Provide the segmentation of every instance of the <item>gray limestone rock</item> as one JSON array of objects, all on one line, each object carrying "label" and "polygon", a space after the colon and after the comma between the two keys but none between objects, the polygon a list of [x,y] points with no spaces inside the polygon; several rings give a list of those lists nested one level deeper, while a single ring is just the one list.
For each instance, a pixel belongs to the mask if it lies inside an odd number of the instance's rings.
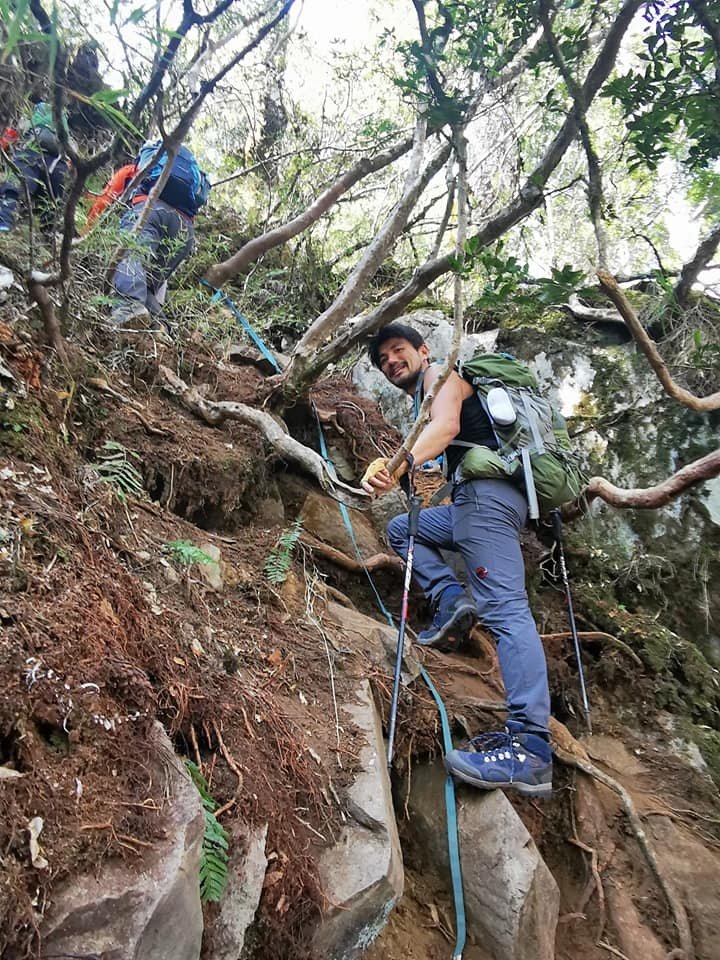
[{"label": "gray limestone rock", "polygon": [[[228,885],[219,907],[219,913],[213,921],[209,930],[212,960],[240,960],[247,930],[253,921],[261,897],[267,864],[265,845],[267,834],[267,824],[263,828],[232,831],[230,870]],[[243,850],[241,854],[237,853],[238,849]]]},{"label": "gray limestone rock", "polygon": [[357,692],[358,703],[343,706],[367,739],[360,756],[360,770],[348,792],[348,821],[336,843],[323,854],[320,863],[320,877],[329,903],[333,904],[324,915],[315,936],[313,955],[318,960],[356,960],[383,928],[392,909],[403,892],[404,872],[386,764],[381,725],[370,693],[369,682],[363,681]]},{"label": "gray limestone rock", "polygon": [[198,792],[175,754],[164,730],[158,725],[156,729],[157,747],[157,775],[167,779],[168,800],[161,815],[164,838],[147,851],[141,864],[110,861],[92,874],[71,877],[56,888],[42,927],[43,954],[47,956],[83,956],[96,955],[104,960],[199,960],[203,927],[199,887],[199,866],[204,828],[204,816]]},{"label": "gray limestone rock", "polygon": [[213,590],[220,593],[224,588],[224,580],[221,565],[221,551],[217,546],[208,542],[200,544],[200,549],[211,558],[211,562],[199,563],[196,568],[202,580]]},{"label": "gray limestone rock", "polygon": [[[558,887],[529,833],[504,793],[498,790],[485,792],[469,788],[457,790],[457,809],[466,910],[469,929],[497,960],[553,960],[559,901]],[[438,763],[413,769],[409,805],[411,830],[419,866],[431,867],[441,876],[449,876],[444,799],[445,772]]]},{"label": "gray limestone rock", "polygon": [[[345,527],[337,502],[328,496],[315,492],[310,492],[305,499],[300,516],[305,530],[354,559],[356,557],[355,548]],[[354,535],[362,556],[366,558],[385,551],[369,518],[357,510],[349,509]]]},{"label": "gray limestone rock", "polygon": [[[323,620],[333,628],[336,637],[341,646],[381,665],[384,670],[392,672],[394,668],[397,649],[397,630],[382,622],[334,602],[329,602]],[[403,682],[407,683],[419,675],[420,664],[406,635],[403,652]]]}]

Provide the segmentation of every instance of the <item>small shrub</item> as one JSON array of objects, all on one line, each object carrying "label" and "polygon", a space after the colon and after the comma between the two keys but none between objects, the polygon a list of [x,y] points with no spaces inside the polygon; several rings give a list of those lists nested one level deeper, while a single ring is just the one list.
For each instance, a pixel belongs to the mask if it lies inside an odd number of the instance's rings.
[{"label": "small shrub", "polygon": [[179,566],[188,567],[195,563],[205,565],[209,565],[215,563],[214,559],[204,551],[185,539],[177,539],[177,540],[166,543],[163,548]]}]

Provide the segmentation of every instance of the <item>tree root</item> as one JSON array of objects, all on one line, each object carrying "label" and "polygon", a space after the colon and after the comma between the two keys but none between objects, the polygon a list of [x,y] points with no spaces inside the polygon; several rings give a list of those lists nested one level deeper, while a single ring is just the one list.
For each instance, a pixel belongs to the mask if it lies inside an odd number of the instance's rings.
[{"label": "tree root", "polygon": [[[577,634],[579,640],[591,642],[594,641],[605,641],[615,646],[633,660],[638,667],[643,667],[642,659],[634,652],[630,646],[623,641],[603,631],[584,631]],[[558,632],[560,633],[541,634],[541,640],[571,639],[573,635],[569,632]]]},{"label": "tree root", "polygon": [[594,765],[581,745],[562,724],[551,718],[550,726],[554,751],[560,761],[579,770],[607,787],[619,796],[635,836],[657,881],[663,892],[670,908],[677,929],[684,960],[694,960],[695,955],[693,942],[686,910],[676,890],[661,869],[654,850],[646,834],[640,817],[629,793],[619,782]]},{"label": "tree root", "polygon": [[353,559],[344,553],[324,543],[307,532],[301,532],[300,542],[314,553],[329,560],[338,566],[351,572],[362,572],[366,570],[371,572],[380,569],[393,569],[400,573],[404,570],[404,564],[400,557],[382,553],[375,554],[368,558],[361,561]]},{"label": "tree root", "polygon": [[[605,904],[605,896],[599,868],[597,851],[592,847],[584,843],[575,837],[571,837],[569,842],[583,850],[591,856],[591,871],[595,889],[597,893],[599,913],[598,930],[594,941],[598,943],[603,935],[606,917]],[[580,907],[578,912],[583,913],[589,896]]]},{"label": "tree root", "polygon": [[212,726],[220,750],[226,762],[238,780],[234,796],[222,806],[214,812],[216,819],[233,807],[237,801],[244,785],[244,777],[237,763],[224,742],[217,722],[213,719]]}]

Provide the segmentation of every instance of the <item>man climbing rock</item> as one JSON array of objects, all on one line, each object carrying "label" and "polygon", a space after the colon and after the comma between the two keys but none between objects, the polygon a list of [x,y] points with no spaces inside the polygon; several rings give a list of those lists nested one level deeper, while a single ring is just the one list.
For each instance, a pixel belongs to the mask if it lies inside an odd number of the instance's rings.
[{"label": "man climbing rock", "polygon": [[[471,384],[453,371],[433,399],[430,418],[410,452],[418,464],[446,454],[448,476],[453,481],[451,505],[422,509],[414,549],[413,576],[436,610],[431,626],[419,633],[417,643],[450,652],[459,649],[478,619],[495,637],[507,698],[508,718],[505,731],[483,734],[445,756],[446,769],[458,779],[484,789],[511,787],[526,795],[547,796],[551,792],[552,762],[549,740],[549,694],[544,651],[528,603],[519,537],[527,518],[528,505],[521,488],[504,479],[463,479],[457,471],[468,448],[452,442],[497,447],[491,424]],[[370,343],[370,357],[389,382],[411,396],[424,396],[438,377],[441,368],[431,363],[429,350],[418,330],[400,323],[391,323],[380,331]],[[392,548],[406,559],[408,542],[407,514],[392,518],[387,529]],[[368,492],[382,494],[391,488],[407,466],[403,466],[393,477],[384,468],[362,482]],[[472,601],[442,557],[440,549],[460,552],[463,559]]]},{"label": "man climbing rock", "polygon": [[[142,216],[151,190],[162,174],[167,158],[160,141],[151,141],[142,147],[135,163],[136,171],[147,170],[146,175],[132,193],[130,207],[120,220],[120,227],[127,233],[128,249],[115,270],[113,283],[119,297],[111,313],[112,326],[126,330],[137,324],[141,328],[160,331],[167,326],[158,295],[166,281],[192,251],[194,239],[194,218],[200,207],[207,202],[210,187],[207,177],[201,170],[192,152],[184,145],[179,148],[166,183],[158,199],[138,232],[133,229]],[[115,189],[111,180],[107,190]]]},{"label": "man climbing rock", "polygon": [[36,104],[30,120],[21,131],[21,137],[10,135],[16,131],[6,130],[3,135],[3,149],[10,149],[13,167],[10,178],[0,183],[0,232],[10,232],[15,226],[20,206],[29,200],[38,215],[41,227],[46,233],[53,230],[57,216],[58,203],[62,195],[68,167],[56,131],[51,107],[47,102],[41,101]]}]

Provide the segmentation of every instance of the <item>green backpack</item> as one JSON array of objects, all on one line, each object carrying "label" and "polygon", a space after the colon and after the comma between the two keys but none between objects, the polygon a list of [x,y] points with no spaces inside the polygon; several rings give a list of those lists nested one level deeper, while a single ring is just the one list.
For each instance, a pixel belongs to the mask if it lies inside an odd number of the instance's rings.
[{"label": "green backpack", "polygon": [[[537,519],[544,512],[573,500],[580,494],[585,482],[572,450],[564,416],[539,392],[537,380],[526,365],[507,354],[489,354],[477,353],[462,366],[462,376],[474,386],[496,436],[499,449],[454,440],[454,444],[470,447],[459,468],[459,476],[465,479],[488,478],[509,478],[523,485],[528,499],[530,519]],[[505,394],[494,392],[490,401],[499,401],[503,415],[499,420],[493,417],[493,403],[488,403],[488,394],[499,387]],[[507,416],[508,400],[512,406]],[[515,422],[507,423],[513,416]]]}]

